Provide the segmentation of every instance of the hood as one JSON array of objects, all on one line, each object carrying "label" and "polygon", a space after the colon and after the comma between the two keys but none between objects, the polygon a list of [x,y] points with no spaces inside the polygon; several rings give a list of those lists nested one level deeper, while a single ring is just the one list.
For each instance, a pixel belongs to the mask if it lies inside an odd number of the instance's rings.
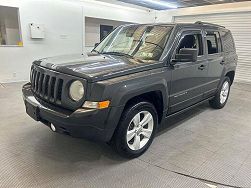
[{"label": "hood", "polygon": [[160,67],[163,66],[163,63],[156,61],[144,61],[126,57],[124,56],[107,55],[95,54],[89,53],[91,54],[71,55],[61,56],[46,58],[34,62],[34,64],[59,72],[76,76],[84,78],[90,81],[97,81],[125,75]]}]

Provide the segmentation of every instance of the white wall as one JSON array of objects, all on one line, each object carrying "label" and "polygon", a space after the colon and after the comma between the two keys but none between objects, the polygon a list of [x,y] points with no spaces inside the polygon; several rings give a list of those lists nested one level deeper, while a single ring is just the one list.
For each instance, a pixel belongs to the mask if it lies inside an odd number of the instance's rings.
[{"label": "white wall", "polygon": [[159,11],[155,13],[155,22],[158,23],[168,23],[172,22],[173,15],[168,12],[170,11]]},{"label": "white wall", "polygon": [[230,12],[238,12],[251,11],[251,1],[246,1],[248,2],[231,3],[214,5],[202,6],[197,7],[183,8],[175,10],[163,11],[158,11],[156,16],[157,18],[156,22],[165,22],[165,20],[172,21],[174,16],[194,15],[207,14],[223,13]]},{"label": "white wall", "polygon": [[154,16],[153,12],[150,12],[146,10],[139,9],[123,6],[107,3],[103,2],[99,2],[91,0],[82,0],[82,5],[84,9],[84,15],[87,17],[91,17],[110,20],[115,20],[125,22],[145,23],[149,23],[154,22]]},{"label": "white wall", "polygon": [[[25,80],[29,80],[29,72],[31,63],[36,59],[49,56],[72,53],[80,53],[82,49],[82,32],[82,8],[79,6],[72,3],[65,2],[60,4],[59,1],[43,0],[35,0],[37,1],[26,0],[18,1],[6,1],[6,3],[0,0],[1,5],[15,6],[20,8],[20,15],[22,36],[24,47],[0,47],[0,82],[5,82]],[[30,39],[28,23],[33,23],[31,22],[45,24],[46,30],[46,38],[43,40],[34,40]],[[61,37],[61,35],[68,36],[66,37]]]},{"label": "white wall", "polygon": [[[33,61],[40,58],[64,54],[79,53],[83,52],[83,47],[85,43],[84,30],[85,32],[85,17],[93,17],[121,21],[136,22],[140,23],[153,22],[154,18],[153,14],[141,9],[128,8],[117,5],[111,5],[107,3],[96,2],[92,0],[85,1],[69,0],[8,0],[1,0],[0,5],[7,6],[18,7],[20,12],[20,19],[22,34],[22,36],[24,47],[0,47],[0,83],[25,80],[29,79],[30,66]],[[34,40],[30,39],[28,23],[36,23],[45,24],[46,38],[42,40]]]}]

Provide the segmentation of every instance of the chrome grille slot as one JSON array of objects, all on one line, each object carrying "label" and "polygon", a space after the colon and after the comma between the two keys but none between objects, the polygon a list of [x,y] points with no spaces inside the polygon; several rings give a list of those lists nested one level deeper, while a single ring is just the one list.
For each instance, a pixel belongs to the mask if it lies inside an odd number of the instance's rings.
[{"label": "chrome grille slot", "polygon": [[39,81],[38,86],[38,93],[41,95],[39,96],[43,96],[42,87],[43,80],[44,78],[44,74],[40,74],[39,80],[38,83]]},{"label": "chrome grille slot", "polygon": [[49,87],[49,91],[50,95],[49,93],[49,98],[53,103],[54,101],[54,93],[56,78],[55,77],[51,77],[51,82]]},{"label": "chrome grille slot", "polygon": [[62,99],[62,94],[63,84],[63,80],[61,79],[59,79],[58,90],[57,94],[57,98],[60,102]]},{"label": "chrome grille slot", "polygon": [[40,72],[37,72],[36,76],[35,87],[35,92],[38,93],[38,86],[39,82]]},{"label": "chrome grille slot", "polygon": [[50,77],[47,75],[46,74],[43,86],[44,90],[44,97],[48,99],[48,86]]},{"label": "chrome grille slot", "polygon": [[55,76],[53,76],[41,70],[33,68],[31,71],[31,77],[30,75],[32,89],[35,95],[40,98],[46,101],[53,103],[61,104],[62,96],[62,91],[64,80]]}]

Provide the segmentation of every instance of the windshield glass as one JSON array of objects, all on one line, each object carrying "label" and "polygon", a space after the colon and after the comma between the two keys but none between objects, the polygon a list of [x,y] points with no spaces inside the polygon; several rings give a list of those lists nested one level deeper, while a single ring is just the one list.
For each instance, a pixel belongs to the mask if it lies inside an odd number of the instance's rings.
[{"label": "windshield glass", "polygon": [[125,55],[144,60],[159,60],[161,56],[172,29],[172,26],[164,26],[160,25],[156,26],[136,25],[127,25],[125,26],[121,26],[117,28],[104,39],[94,50],[95,52],[103,54]]}]

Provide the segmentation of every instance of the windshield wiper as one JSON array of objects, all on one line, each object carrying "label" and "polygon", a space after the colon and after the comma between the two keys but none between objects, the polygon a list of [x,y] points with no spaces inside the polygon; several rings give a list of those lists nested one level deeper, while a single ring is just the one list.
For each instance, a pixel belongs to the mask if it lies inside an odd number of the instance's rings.
[{"label": "windshield wiper", "polygon": [[120,56],[125,56],[130,58],[134,58],[133,57],[132,55],[120,52],[103,52],[99,54],[115,55]]},{"label": "windshield wiper", "polygon": [[94,49],[90,52],[95,52],[99,54],[100,52]]}]

